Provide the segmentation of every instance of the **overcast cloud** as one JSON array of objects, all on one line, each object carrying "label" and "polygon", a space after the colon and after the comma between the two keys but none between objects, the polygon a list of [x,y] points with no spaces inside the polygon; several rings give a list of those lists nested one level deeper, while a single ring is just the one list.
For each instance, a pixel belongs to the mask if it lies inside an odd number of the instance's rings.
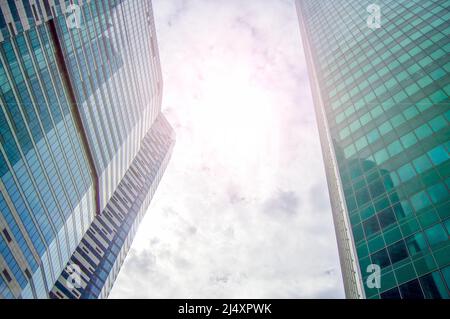
[{"label": "overcast cloud", "polygon": [[159,0],[153,2],[164,81],[163,110],[176,130],[177,140],[172,158],[112,291],[110,298],[343,298],[344,294],[320,148],[295,8],[293,1],[273,0]]}]

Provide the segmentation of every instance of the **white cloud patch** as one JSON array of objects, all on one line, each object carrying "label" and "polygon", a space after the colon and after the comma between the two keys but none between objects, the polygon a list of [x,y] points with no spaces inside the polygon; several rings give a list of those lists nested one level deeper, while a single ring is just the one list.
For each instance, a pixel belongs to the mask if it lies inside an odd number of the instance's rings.
[{"label": "white cloud patch", "polygon": [[[294,4],[290,1],[230,0],[205,1],[201,0],[171,1],[153,1],[164,80],[163,109],[177,132],[177,143],[171,160],[110,296],[114,298],[303,298],[339,298],[344,297],[331,213],[326,192],[326,185],[319,142]],[[318,197],[313,196],[317,191],[325,192]]]}]

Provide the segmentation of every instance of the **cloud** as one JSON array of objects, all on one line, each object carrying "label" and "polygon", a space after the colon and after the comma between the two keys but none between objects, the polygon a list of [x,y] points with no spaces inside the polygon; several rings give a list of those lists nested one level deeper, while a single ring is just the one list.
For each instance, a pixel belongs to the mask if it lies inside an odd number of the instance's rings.
[{"label": "cloud", "polygon": [[264,210],[266,213],[273,214],[280,212],[289,215],[293,215],[297,213],[300,205],[300,200],[298,196],[295,192],[291,191],[278,191],[275,197],[268,200],[264,206]]},{"label": "cloud", "polygon": [[131,272],[136,273],[141,273],[139,272],[147,273],[151,272],[151,271],[155,265],[156,259],[155,255],[149,250],[144,250],[140,252],[138,252],[131,250],[129,254],[129,260],[128,267]]},{"label": "cloud", "polygon": [[294,4],[290,1],[231,0],[225,1],[185,0],[173,1],[153,1],[164,81],[163,109],[177,133],[177,141],[172,158],[133,243],[131,252],[124,263],[110,296],[114,298],[284,298],[344,297],[331,213],[321,201],[328,201],[326,192],[314,198],[312,192],[326,190],[326,185],[320,147]]}]

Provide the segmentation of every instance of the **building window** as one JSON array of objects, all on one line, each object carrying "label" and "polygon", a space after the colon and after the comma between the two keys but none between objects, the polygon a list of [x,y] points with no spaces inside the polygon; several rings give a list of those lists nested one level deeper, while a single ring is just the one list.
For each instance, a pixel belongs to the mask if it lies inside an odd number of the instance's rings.
[{"label": "building window", "polygon": [[5,268],[2,272],[3,276],[4,276],[8,283],[12,281],[12,279],[9,273]]},{"label": "building window", "polygon": [[5,237],[8,242],[11,242],[12,240],[9,233],[6,229],[3,229],[3,233]]}]

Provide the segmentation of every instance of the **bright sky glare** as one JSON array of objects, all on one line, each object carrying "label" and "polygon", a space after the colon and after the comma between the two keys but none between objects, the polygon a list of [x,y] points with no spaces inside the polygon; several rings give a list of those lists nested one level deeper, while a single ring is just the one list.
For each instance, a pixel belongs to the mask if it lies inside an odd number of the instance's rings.
[{"label": "bright sky glare", "polygon": [[112,291],[110,298],[344,298],[335,237],[318,136],[294,3],[287,0],[209,0],[159,0],[153,2],[164,81],[163,110],[176,130],[177,140],[172,158]]}]

